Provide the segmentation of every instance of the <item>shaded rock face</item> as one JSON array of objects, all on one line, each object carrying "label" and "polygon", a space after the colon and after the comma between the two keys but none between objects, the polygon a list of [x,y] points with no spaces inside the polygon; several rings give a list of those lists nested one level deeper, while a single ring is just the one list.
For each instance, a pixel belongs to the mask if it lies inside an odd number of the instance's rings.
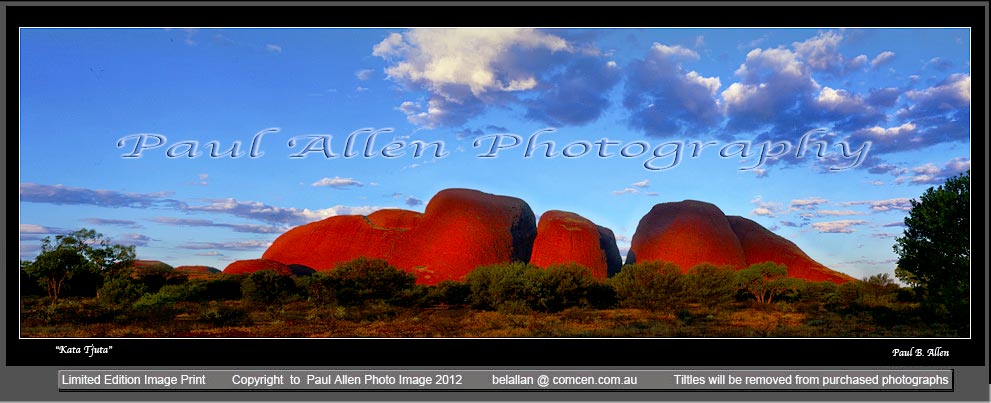
[{"label": "shaded rock face", "polygon": [[155,260],[134,260],[131,266],[131,278],[137,278],[145,276],[160,275],[168,275],[175,269],[171,266],[163,262]]},{"label": "shaded rock face", "polygon": [[619,271],[622,264],[614,234],[607,228],[596,225],[588,219],[574,213],[552,210],[541,215],[533,247],[530,263],[540,267],[547,267],[557,264],[575,263],[589,268],[595,278],[602,280]]},{"label": "shaded rock face", "polygon": [[657,204],[641,219],[632,240],[626,263],[631,264],[640,261],[664,261],[676,264],[685,272],[697,264],[708,263],[719,266],[727,265],[739,268],[746,266],[746,258],[741,244],[723,212],[713,204],[691,200]]},{"label": "shaded rock face", "polygon": [[251,260],[244,260],[236,261],[227,266],[223,271],[224,274],[250,274],[258,271],[267,270],[273,270],[280,274],[288,276],[293,275],[293,272],[289,269],[287,265],[277,261],[266,259],[255,259]]},{"label": "shaded rock face", "polygon": [[829,281],[841,284],[855,279],[845,274],[831,270],[807,256],[797,245],[778,235],[773,233],[754,221],[738,216],[728,216],[727,218],[733,230],[742,245],[747,263],[751,264],[769,261],[784,265],[788,268],[789,277],[799,278],[811,281]]},{"label": "shaded rock face", "polygon": [[337,216],[295,228],[279,237],[262,257],[288,264],[299,264],[321,271],[332,270],[336,264],[360,257],[384,259],[398,268],[415,273],[420,284],[434,284],[447,279],[458,280],[478,266],[513,261],[529,261],[536,232],[535,217],[528,204],[517,198],[494,195],[467,189],[448,189],[440,192],[431,199],[423,214],[404,210],[381,210],[367,216]]},{"label": "shaded rock face", "polygon": [[222,272],[215,268],[207,266],[192,265],[190,266],[180,266],[173,269],[178,272],[190,273],[209,274],[214,274]]}]

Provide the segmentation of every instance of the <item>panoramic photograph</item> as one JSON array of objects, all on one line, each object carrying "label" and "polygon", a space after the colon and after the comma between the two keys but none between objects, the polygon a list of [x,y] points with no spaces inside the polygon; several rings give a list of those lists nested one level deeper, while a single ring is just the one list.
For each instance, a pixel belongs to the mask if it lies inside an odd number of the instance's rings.
[{"label": "panoramic photograph", "polygon": [[19,32],[19,251],[20,337],[31,338],[970,338],[971,289],[971,33],[970,29],[519,28],[22,28]]}]

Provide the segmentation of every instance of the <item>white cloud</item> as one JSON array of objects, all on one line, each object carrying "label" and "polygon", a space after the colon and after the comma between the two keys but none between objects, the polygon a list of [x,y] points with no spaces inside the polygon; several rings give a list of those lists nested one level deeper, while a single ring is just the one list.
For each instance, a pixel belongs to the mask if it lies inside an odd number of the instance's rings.
[{"label": "white cloud", "polygon": [[329,178],[325,177],[311,184],[311,186],[316,187],[331,187],[341,189],[351,187],[361,187],[364,185],[362,183],[352,178],[343,178],[335,176],[334,178]]},{"label": "white cloud", "polygon": [[844,59],[839,50],[839,45],[843,38],[843,36],[833,31],[821,32],[816,36],[805,41],[792,43],[795,51],[812,69],[817,70],[841,72],[843,68]]},{"label": "white cloud", "polygon": [[758,195],[749,202],[757,206],[751,211],[751,215],[758,216],[773,217],[782,211],[783,209],[780,203],[764,201],[762,196]]},{"label": "white cloud", "polygon": [[54,229],[35,224],[19,224],[19,232],[22,234],[51,234],[59,232]]},{"label": "white cloud", "polygon": [[470,28],[444,29],[413,29],[403,34],[393,33],[373,48],[373,55],[383,57],[404,56],[402,61],[385,69],[388,76],[394,79],[423,84],[434,92],[448,99],[463,98],[452,86],[466,86],[475,97],[491,92],[515,91],[532,88],[537,85],[536,78],[528,72],[503,68],[511,56],[509,51],[514,48],[532,49],[537,48],[555,51],[573,51],[567,41],[559,37],[529,28],[492,29],[486,28]]},{"label": "white cloud", "polygon": [[793,199],[790,204],[791,209],[799,209],[806,210],[815,209],[819,205],[823,204],[828,203],[828,200],[820,197],[811,197],[803,199]]},{"label": "white cloud", "polygon": [[843,206],[862,205],[868,205],[872,211],[876,212],[897,211],[910,211],[912,207],[910,202],[911,198],[892,198],[894,199],[858,201],[839,203]]},{"label": "white cloud", "polygon": [[611,193],[615,195],[634,194],[638,194],[641,192],[637,189],[628,187],[621,190],[614,191]]},{"label": "white cloud", "polygon": [[374,70],[372,69],[361,69],[363,70],[358,70],[355,74],[355,75],[359,80],[364,81],[369,80],[374,72]]},{"label": "white cloud", "polygon": [[862,215],[866,213],[849,210],[818,210],[814,212],[820,216],[841,216]]},{"label": "white cloud", "polygon": [[810,224],[821,233],[851,233],[855,231],[853,227],[863,225],[868,223],[868,221],[862,220],[840,220],[836,221],[818,222]]},{"label": "white cloud", "polygon": [[876,56],[871,62],[871,67],[875,69],[882,65],[891,61],[895,57],[895,53],[891,51],[883,51]]},{"label": "white cloud", "polygon": [[646,179],[641,181],[633,183],[632,186],[640,188],[645,188],[649,187],[649,179]]},{"label": "white cloud", "polygon": [[273,44],[266,44],[265,47],[267,51],[274,53],[282,53],[283,49],[281,46]]}]

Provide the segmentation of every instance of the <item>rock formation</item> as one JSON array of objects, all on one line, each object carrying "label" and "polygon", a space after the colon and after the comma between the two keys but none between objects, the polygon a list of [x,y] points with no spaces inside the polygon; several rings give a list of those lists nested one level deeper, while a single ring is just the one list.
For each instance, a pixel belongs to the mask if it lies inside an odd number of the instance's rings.
[{"label": "rock formation", "polygon": [[830,281],[836,283],[844,283],[855,279],[845,274],[831,270],[811,258],[792,242],[768,230],[754,221],[738,216],[727,216],[729,222],[742,245],[747,263],[751,264],[769,261],[787,266],[789,276],[812,281]]},{"label": "rock formation", "polygon": [[746,267],[746,261],[742,246],[723,212],[713,204],[691,200],[657,204],[641,219],[632,240],[626,263],[635,263],[641,261],[661,261],[670,262],[680,266],[683,272],[700,263],[708,263],[719,266],[727,265],[735,267]]},{"label": "rock formation", "polygon": [[301,264],[319,271],[332,270],[336,264],[360,257],[384,259],[396,267],[415,273],[420,284],[433,284],[448,279],[458,280],[477,266],[512,261],[528,261],[536,232],[535,218],[530,206],[520,199],[489,194],[467,189],[448,189],[440,192],[429,201],[423,214],[402,210],[382,210],[366,216],[337,216],[295,228],[278,238],[262,257],[288,264]]},{"label": "rock formation", "polygon": [[266,259],[255,259],[251,260],[244,260],[236,261],[227,266],[223,271],[224,274],[243,274],[245,275],[264,270],[272,270],[283,275],[290,276],[294,273],[284,264],[277,261]]},{"label": "rock formation", "polygon": [[609,276],[618,272],[622,266],[622,262],[613,232],[607,228],[596,225],[587,219],[574,213],[555,210],[542,213],[537,229],[537,234],[533,247],[530,263],[540,267],[546,267],[558,264],[576,263],[590,269],[594,277],[603,281]]}]

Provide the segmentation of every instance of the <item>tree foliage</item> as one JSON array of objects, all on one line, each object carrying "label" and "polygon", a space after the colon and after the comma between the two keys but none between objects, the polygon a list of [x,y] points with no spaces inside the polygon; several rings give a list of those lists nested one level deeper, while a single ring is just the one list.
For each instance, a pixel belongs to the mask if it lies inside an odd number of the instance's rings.
[{"label": "tree foliage", "polygon": [[751,265],[737,272],[737,277],[739,286],[754,296],[755,300],[760,303],[772,303],[775,297],[789,291],[794,291],[798,289],[800,285],[799,280],[787,277],[787,267],[771,262],[764,262]]},{"label": "tree foliage", "polygon": [[682,278],[681,272],[676,264],[665,262],[639,262],[634,264],[624,266],[618,274],[608,280],[609,283],[615,290],[620,306],[632,308],[640,308],[657,310],[666,309],[673,309],[681,305],[686,286]]},{"label": "tree foliage", "polygon": [[90,274],[110,275],[116,273],[130,265],[135,258],[134,247],[111,244],[110,240],[93,230],[84,228],[64,235],[56,235],[53,241],[49,236],[41,240],[41,251],[35,261],[24,266],[25,272],[39,282],[46,290],[53,306],[63,293],[66,283],[75,276]]},{"label": "tree foliage", "polygon": [[970,170],[963,174],[947,179],[941,186],[927,189],[918,200],[911,200],[912,209],[904,221],[906,228],[901,236],[895,239],[894,251],[899,256],[896,277],[913,286],[928,306],[949,315],[956,322],[965,323],[968,312],[969,275],[970,271]]}]

